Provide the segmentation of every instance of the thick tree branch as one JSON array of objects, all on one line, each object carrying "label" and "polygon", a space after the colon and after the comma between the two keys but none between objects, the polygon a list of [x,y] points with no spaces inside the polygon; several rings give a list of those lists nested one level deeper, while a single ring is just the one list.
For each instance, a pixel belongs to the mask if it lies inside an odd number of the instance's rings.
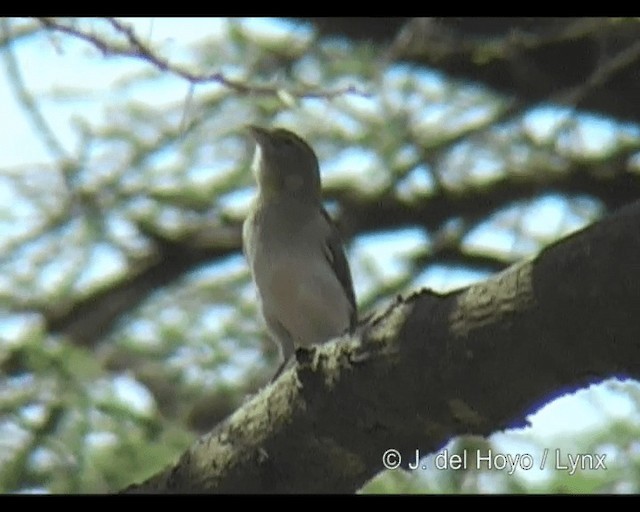
[{"label": "thick tree branch", "polygon": [[127,489],[131,492],[354,492],[383,468],[382,454],[393,447],[411,463],[417,448],[425,455],[444,445],[451,437],[462,434],[486,435],[509,426],[524,426],[528,414],[568,391],[614,376],[640,378],[640,325],[636,309],[640,299],[640,202],[636,202],[602,221],[545,249],[536,259],[524,261],[482,283],[440,297],[426,290],[399,300],[386,311],[371,319],[353,339],[343,339],[309,351],[298,351],[298,365],[262,391],[194,445],[175,464],[141,484]]}]

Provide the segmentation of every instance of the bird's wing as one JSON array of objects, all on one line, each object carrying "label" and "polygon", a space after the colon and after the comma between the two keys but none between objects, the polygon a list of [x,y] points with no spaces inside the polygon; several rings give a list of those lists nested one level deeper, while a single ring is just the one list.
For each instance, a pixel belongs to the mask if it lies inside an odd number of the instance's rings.
[{"label": "bird's wing", "polygon": [[347,297],[352,309],[350,317],[350,331],[352,332],[356,325],[357,319],[356,299],[353,287],[352,278],[348,262],[344,250],[341,238],[338,230],[326,210],[322,208],[322,214],[329,226],[328,233],[324,245],[324,253],[341,285]]}]

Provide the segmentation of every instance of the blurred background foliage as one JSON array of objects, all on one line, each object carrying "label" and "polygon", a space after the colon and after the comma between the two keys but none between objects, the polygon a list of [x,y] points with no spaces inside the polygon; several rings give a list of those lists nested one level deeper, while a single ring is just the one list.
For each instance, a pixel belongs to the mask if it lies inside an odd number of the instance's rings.
[{"label": "blurred background foliage", "polygon": [[[278,358],[258,315],[255,294],[240,248],[240,227],[254,192],[250,166],[253,149],[242,128],[249,123],[287,127],[307,138],[320,158],[327,206],[344,233],[361,312],[386,305],[398,294],[426,286],[442,292],[483,279],[627,203],[640,195],[639,120],[621,120],[549,101],[533,102],[468,81],[450,78],[437,67],[398,57],[397,47],[350,34],[325,33],[328,21],[217,19],[186,20],[46,19],[3,19],[1,36],[3,90],[5,160],[0,162],[0,486],[2,492],[110,492],[139,481],[173,461],[200,433],[208,431],[270,378]],[[383,472],[361,492],[638,492],[640,479],[640,398],[637,383],[611,381],[573,396],[595,417],[590,424],[568,422],[557,407],[546,415],[556,419],[557,431],[527,429],[494,434],[490,439],[457,438],[446,447],[452,453],[479,448],[538,455],[546,448],[574,453],[608,452],[608,471],[562,472],[449,471]],[[169,27],[182,28],[181,36],[170,36]]]}]

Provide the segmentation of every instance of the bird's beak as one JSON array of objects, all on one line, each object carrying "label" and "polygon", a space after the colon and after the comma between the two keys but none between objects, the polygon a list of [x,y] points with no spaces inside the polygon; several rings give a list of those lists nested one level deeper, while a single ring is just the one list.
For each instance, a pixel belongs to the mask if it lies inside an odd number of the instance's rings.
[{"label": "bird's beak", "polygon": [[267,129],[254,125],[247,125],[246,129],[253,139],[255,140],[258,145],[261,145],[267,141],[270,137],[270,133]]}]

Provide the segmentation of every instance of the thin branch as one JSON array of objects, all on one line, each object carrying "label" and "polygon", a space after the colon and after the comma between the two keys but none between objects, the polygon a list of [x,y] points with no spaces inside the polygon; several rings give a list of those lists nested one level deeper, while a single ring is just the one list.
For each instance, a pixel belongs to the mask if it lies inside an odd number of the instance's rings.
[{"label": "thin branch", "polygon": [[[24,109],[42,139],[44,144],[53,155],[59,160],[69,161],[70,159],[62,145],[45,119],[40,110],[37,102],[28,90],[25,84],[12,48],[12,44],[6,44],[2,49],[3,58],[5,63],[9,80],[8,81],[18,101]],[[11,29],[7,18],[1,18],[0,25],[3,39],[9,41],[11,36]]]},{"label": "thin branch", "polygon": [[113,18],[106,18],[111,26],[119,33],[125,36],[127,44],[121,45],[101,39],[96,35],[87,33],[73,27],[59,23],[57,20],[49,18],[36,18],[44,27],[67,34],[82,40],[96,47],[105,55],[113,55],[136,58],[147,62],[159,70],[172,73],[193,85],[208,83],[216,83],[232,90],[239,94],[273,96],[280,97],[284,94],[292,97],[301,99],[320,98],[329,99],[348,94],[352,94],[364,97],[370,97],[368,93],[361,91],[352,85],[331,90],[311,89],[285,90],[281,87],[277,87],[252,84],[239,80],[230,79],[220,72],[216,72],[205,74],[195,73],[156,54],[154,50],[140,40],[131,27],[125,25]]},{"label": "thin branch", "polygon": [[584,83],[579,86],[563,92],[556,96],[552,96],[552,101],[556,101],[563,104],[573,105],[577,105],[597,88],[602,86],[611,80],[614,75],[636,64],[640,61],[640,41],[636,41],[635,43],[625,48],[612,57],[606,60],[594,70]]},{"label": "thin branch", "polygon": [[[40,33],[41,29],[36,25],[13,27],[10,32],[2,31],[0,34],[0,49],[3,49],[14,44],[19,41],[34,35]],[[2,20],[3,24],[7,21],[6,18]]]}]

